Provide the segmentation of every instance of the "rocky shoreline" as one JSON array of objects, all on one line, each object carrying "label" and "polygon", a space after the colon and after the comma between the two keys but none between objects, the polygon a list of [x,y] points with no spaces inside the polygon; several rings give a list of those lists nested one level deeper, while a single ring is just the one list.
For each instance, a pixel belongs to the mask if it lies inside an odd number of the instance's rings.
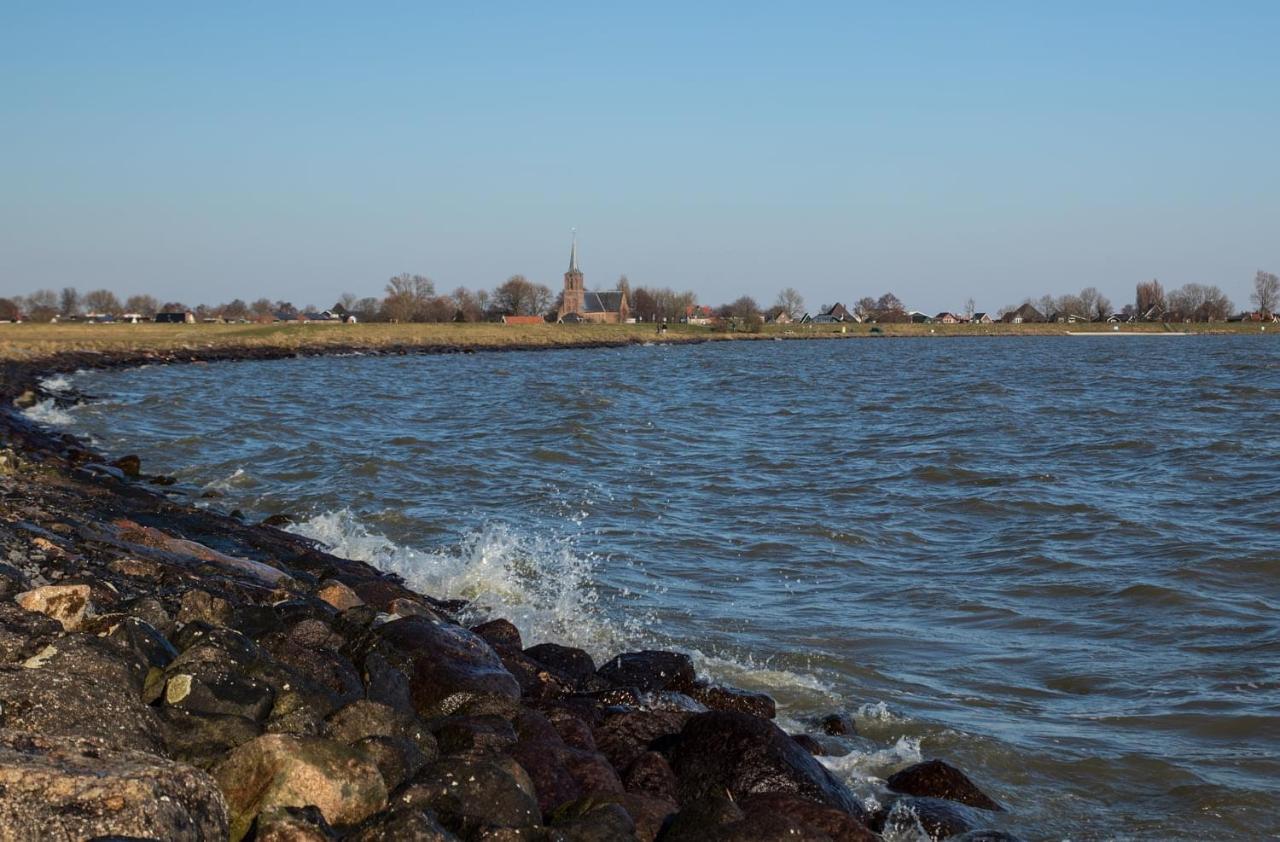
[{"label": "rocky shoreline", "polygon": [[[584,650],[548,643],[526,648],[516,627],[498,616],[466,627],[461,602],[420,594],[368,564],[335,557],[308,540],[274,527],[191,505],[133,455],[110,459],[74,437],[31,424],[20,408],[46,398],[42,378],[75,370],[297,356],[295,351],[232,348],[137,354],[69,353],[0,368],[0,839],[299,840],[736,840],[1013,839],[992,829],[1003,809],[960,771],[936,759],[891,775],[873,812],[815,758],[856,725],[838,713],[812,724],[812,733],[788,734],[774,724],[775,705],[768,696],[713,684],[697,674],[687,654],[665,651],[624,652],[600,666]],[[464,352],[471,349],[381,348],[370,353]],[[323,353],[370,352],[354,346]]]}]

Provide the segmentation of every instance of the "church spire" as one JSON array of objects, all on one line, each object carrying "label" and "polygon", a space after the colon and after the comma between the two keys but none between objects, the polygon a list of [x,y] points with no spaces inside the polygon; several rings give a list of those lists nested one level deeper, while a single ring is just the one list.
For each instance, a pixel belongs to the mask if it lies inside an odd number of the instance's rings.
[{"label": "church spire", "polygon": [[576,227],[572,232],[571,252],[569,270],[570,273],[576,273],[579,271],[578,267],[576,245]]}]

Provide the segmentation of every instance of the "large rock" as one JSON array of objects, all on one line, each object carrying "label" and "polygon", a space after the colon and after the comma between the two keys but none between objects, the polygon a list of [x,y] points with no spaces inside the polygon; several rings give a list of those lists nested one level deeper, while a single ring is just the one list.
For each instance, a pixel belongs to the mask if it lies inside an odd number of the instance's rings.
[{"label": "large rock", "polygon": [[89,611],[91,590],[89,586],[84,584],[48,585],[18,594],[14,600],[26,610],[43,614],[60,622],[65,630],[72,631],[76,630],[84,620]]},{"label": "large rock", "polygon": [[655,740],[680,733],[693,714],[679,711],[647,711],[630,708],[621,708],[608,711],[593,733],[596,745],[617,769],[626,769],[635,759],[648,750]]},{"label": "large rock", "polygon": [[524,651],[525,655],[565,679],[573,683],[579,689],[590,689],[591,679],[595,678],[596,666],[591,656],[585,650],[553,643],[544,643],[530,647]]},{"label": "large rock", "polygon": [[732,800],[721,794],[704,796],[686,805],[672,817],[658,838],[662,842],[833,842],[829,836],[781,814],[765,813],[748,814]]},{"label": "large rock", "polygon": [[396,806],[430,810],[447,829],[462,836],[471,837],[489,828],[533,829],[541,824],[541,815],[532,782],[519,764],[509,759],[470,759],[444,758],[423,769],[411,782],[396,793]]},{"label": "large rock", "polygon": [[385,811],[371,818],[350,834],[344,837],[344,842],[457,842],[457,837],[443,828],[428,812],[412,809],[396,809]]},{"label": "large rock", "polygon": [[228,827],[227,806],[217,786],[207,773],[143,752],[114,749],[102,741],[88,738],[63,738],[7,731],[0,733],[0,840],[85,839],[105,836],[195,842],[226,837]]},{"label": "large rock", "polygon": [[742,712],[766,719],[774,719],[776,715],[776,704],[773,698],[765,694],[712,684],[699,684],[687,691],[689,696],[709,709],[713,710]]},{"label": "large rock", "polygon": [[375,647],[391,665],[400,669],[408,679],[411,698],[417,712],[425,718],[451,715],[461,712],[478,714],[513,711],[520,697],[520,687],[491,647],[479,636],[461,627],[438,623],[423,617],[406,617],[383,625],[374,631]]},{"label": "large rock", "polygon": [[917,838],[922,835],[930,839],[943,839],[959,836],[979,828],[982,824],[979,813],[975,809],[949,800],[925,797],[899,796],[885,805],[870,822],[870,826],[883,835],[892,838]]},{"label": "large rock", "polygon": [[328,823],[337,826],[357,824],[384,807],[387,801],[387,790],[377,766],[363,753],[333,741],[320,738],[270,734],[260,737],[237,748],[212,771],[225,796],[231,812],[231,840],[239,840],[248,832],[257,814],[272,807],[316,805]]},{"label": "large rock", "polygon": [[687,803],[708,795],[728,792],[735,800],[742,801],[754,795],[773,793],[794,794],[843,811],[863,821],[866,813],[847,787],[785,733],[771,722],[740,713],[714,711],[693,716],[684,727],[669,754],[670,763],[676,775],[681,803]]},{"label": "large rock", "polygon": [[834,842],[877,842],[878,837],[867,825],[847,812],[792,795],[780,794],[754,795],[741,804],[748,819],[777,815],[802,825],[807,833],[824,835]]},{"label": "large rock", "polygon": [[602,754],[569,747],[563,740],[552,724],[540,713],[525,710],[515,722],[520,739],[510,754],[528,773],[534,784],[540,808],[544,814],[550,814],[562,805],[589,796],[620,796],[623,792],[623,786],[616,772]]},{"label": "large rock", "polygon": [[974,784],[962,771],[941,760],[934,759],[915,764],[892,775],[886,781],[888,788],[893,791],[915,796],[946,799],[982,809],[994,811],[1003,811],[1002,807]]},{"label": "large rock", "polygon": [[632,687],[644,692],[667,690],[686,692],[695,686],[696,674],[692,661],[688,655],[670,651],[646,650],[620,654],[600,668],[596,674],[616,686]]},{"label": "large rock", "polygon": [[0,602],[0,663],[19,663],[30,658],[63,635],[64,631],[60,622],[42,614],[28,611],[11,602]]}]

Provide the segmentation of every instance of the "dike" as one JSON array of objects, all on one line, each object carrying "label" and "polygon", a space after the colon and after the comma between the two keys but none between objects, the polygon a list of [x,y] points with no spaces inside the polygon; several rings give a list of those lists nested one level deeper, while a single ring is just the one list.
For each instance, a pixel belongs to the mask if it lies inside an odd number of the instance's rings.
[{"label": "dike", "polygon": [[838,715],[814,724],[814,734],[788,735],[775,724],[772,698],[707,682],[684,653],[661,651],[627,652],[599,665],[583,650],[547,643],[525,649],[516,627],[499,617],[466,626],[463,602],[421,594],[367,564],[336,557],[301,536],[189,504],[135,455],[110,458],[75,438],[33,425],[20,408],[46,398],[40,381],[53,373],[148,364],[270,358],[297,354],[258,348],[146,354],[65,353],[38,361],[0,364],[0,839],[269,840],[664,840],[869,840],[921,831],[933,837],[1012,838],[986,827],[1002,808],[957,769],[936,760],[894,774],[874,815],[813,756],[854,725]]}]

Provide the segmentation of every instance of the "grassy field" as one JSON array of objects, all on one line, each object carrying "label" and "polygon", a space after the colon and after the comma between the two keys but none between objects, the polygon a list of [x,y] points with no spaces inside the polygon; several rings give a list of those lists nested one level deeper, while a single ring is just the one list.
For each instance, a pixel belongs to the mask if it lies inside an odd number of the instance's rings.
[{"label": "grassy field", "polygon": [[[0,324],[0,359],[33,359],[64,351],[130,352],[209,348],[250,347],[301,350],[340,347],[382,348],[400,346],[419,348],[541,346],[647,341],[659,339],[655,325],[556,325],[508,326],[497,324],[331,324],[287,325],[199,324],[195,325],[119,324]],[[671,325],[663,341],[750,340],[778,338],[815,339],[857,338],[874,335],[871,325],[826,326],[767,326],[762,333],[718,333],[701,326]],[[1021,325],[904,325],[878,325],[883,336],[997,336],[1064,335],[1069,331],[1113,331],[1110,325],[1025,324]],[[1263,333],[1259,324],[1214,323],[1176,326],[1168,329],[1201,333]],[[1121,325],[1121,332],[1166,332],[1162,324]],[[1280,334],[1280,325],[1270,325],[1264,333]]]}]

